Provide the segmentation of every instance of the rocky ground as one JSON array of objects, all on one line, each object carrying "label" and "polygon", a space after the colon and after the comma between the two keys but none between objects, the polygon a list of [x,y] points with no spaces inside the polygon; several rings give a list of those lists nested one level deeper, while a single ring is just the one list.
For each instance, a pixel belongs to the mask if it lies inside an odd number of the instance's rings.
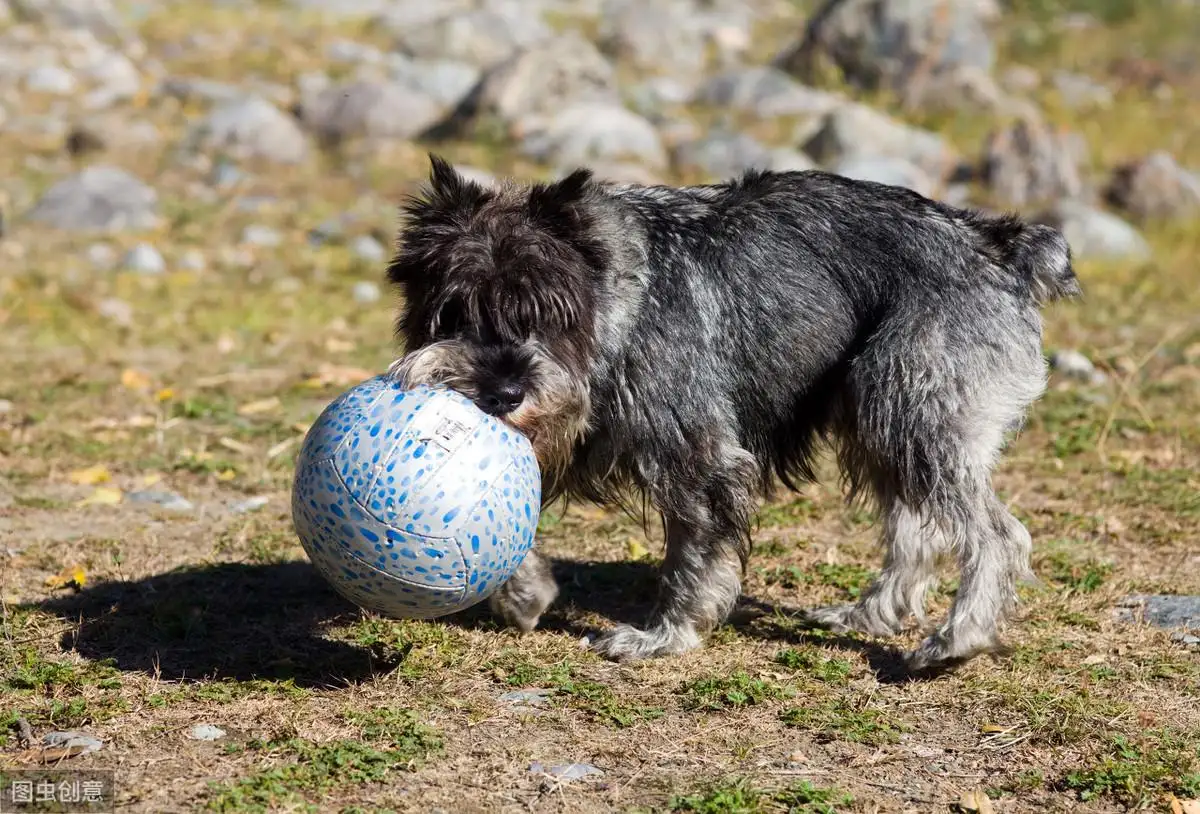
[{"label": "rocky ground", "polygon": [[[121,810],[890,812],[1191,810],[1200,794],[1200,612],[1185,597],[1200,593],[1200,271],[1200,7],[1192,0],[846,0],[830,4],[782,0],[230,0],[215,3],[0,0],[0,769],[51,764],[116,771]],[[341,603],[307,566],[288,519],[291,465],[306,426],[332,397],[392,360],[392,299],[381,283],[400,201],[424,176],[433,149],[476,177],[550,178],[585,162],[613,180],[710,181],[750,167],[819,168],[904,185],[952,202],[1018,210],[1066,230],[1087,298],[1046,312],[1052,386],[1001,465],[996,484],[1034,534],[1039,584],[1026,587],[1009,654],[928,683],[898,680],[895,642],[817,635],[797,628],[791,609],[857,595],[878,563],[871,517],[845,510],[834,478],[764,506],[744,604],[707,650],[669,661],[613,666],[576,648],[582,631],[641,615],[662,541],[620,516],[584,506],[546,512],[540,538],[561,569],[565,596],[543,631],[520,640],[479,614],[431,623],[390,622]],[[932,601],[943,612],[955,587],[947,579]]]}]

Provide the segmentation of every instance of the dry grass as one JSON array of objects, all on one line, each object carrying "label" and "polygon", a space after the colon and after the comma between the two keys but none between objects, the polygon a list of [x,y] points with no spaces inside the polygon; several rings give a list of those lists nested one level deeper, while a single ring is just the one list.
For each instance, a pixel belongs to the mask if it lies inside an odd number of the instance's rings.
[{"label": "dry grass", "polygon": [[[82,256],[90,240],[20,231],[0,246],[0,395],[14,404],[0,419],[1,726],[23,717],[38,731],[80,727],[104,739],[106,750],[77,762],[118,769],[124,808],[137,811],[252,810],[877,811],[947,811],[966,789],[985,788],[1003,812],[1161,810],[1167,794],[1200,796],[1200,661],[1164,633],[1114,623],[1113,603],[1128,591],[1200,592],[1195,542],[1200,536],[1200,275],[1200,223],[1149,225],[1156,261],[1143,267],[1080,265],[1088,300],[1047,313],[1047,346],[1081,348],[1110,374],[1111,384],[1093,390],[1057,380],[1002,464],[996,484],[1034,532],[1040,585],[1027,587],[1009,657],[975,662],[953,675],[926,683],[896,682],[896,651],[917,639],[882,642],[798,630],[789,611],[804,604],[850,598],[877,565],[870,518],[846,512],[831,479],[764,509],[743,606],[707,650],[667,661],[616,667],[578,649],[578,636],[595,626],[640,617],[653,582],[653,561],[628,558],[637,527],[619,516],[584,506],[546,514],[540,538],[563,574],[564,600],[539,633],[520,640],[479,614],[425,624],[374,619],[339,601],[305,564],[286,513],[292,461],[305,425],[356,373],[381,369],[392,357],[389,307],[354,304],[352,282],[379,276],[338,244],[310,249],[305,232],[335,212],[352,211],[388,239],[395,203],[424,170],[423,147],[410,145],[377,155],[315,156],[297,171],[255,166],[243,194],[269,194],[276,203],[257,211],[189,194],[197,176],[154,152],[105,157],[154,179],[169,219],[159,234],[115,238],[117,248],[146,237],[173,263],[188,246],[206,250],[210,269],[151,278],[94,271]],[[226,11],[152,16],[143,30],[156,45],[197,32],[235,32],[220,60],[172,67],[212,76],[282,78],[318,66],[319,44],[334,35],[373,36],[267,10],[252,19]],[[1103,165],[1159,147],[1200,166],[1200,112],[1194,76],[1179,75],[1173,101],[1124,85],[1111,111],[1071,114],[1048,91],[1039,97],[1058,121],[1085,131]],[[1005,54],[1039,66],[1070,64],[1117,84],[1129,41],[1168,62],[1184,40],[1151,9],[1100,33],[1064,33],[1032,46],[1015,24]],[[16,205],[27,205],[64,165],[60,145],[0,134],[0,172]],[[86,504],[98,485],[72,483],[72,472],[99,465],[125,493],[151,481],[187,496],[197,509],[181,516],[130,504]],[[240,258],[228,250],[247,223],[269,224],[286,234],[285,244]],[[451,157],[505,171],[530,171],[487,143],[446,147]],[[592,762],[605,775],[569,784],[528,773],[533,763]],[[188,108],[158,104],[141,111],[169,135],[187,125]],[[968,153],[990,124],[974,119],[944,126]],[[544,706],[515,708],[498,697],[519,687],[550,690]],[[133,324],[117,328],[97,308],[109,296],[134,306]],[[188,740],[186,730],[203,721],[228,730],[215,745]],[[87,575],[83,587],[49,588],[47,580],[76,565]],[[227,506],[252,494],[270,498],[258,514],[232,515]],[[27,759],[12,735],[0,734],[0,766]],[[264,60],[245,46],[259,36],[283,43]],[[279,406],[247,416],[238,407],[273,396]],[[947,581],[932,601],[943,612],[955,586]]]}]

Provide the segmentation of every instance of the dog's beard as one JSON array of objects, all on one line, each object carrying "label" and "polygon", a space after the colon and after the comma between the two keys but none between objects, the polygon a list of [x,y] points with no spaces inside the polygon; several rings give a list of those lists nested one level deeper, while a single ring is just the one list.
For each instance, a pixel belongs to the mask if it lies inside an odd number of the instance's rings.
[{"label": "dog's beard", "polygon": [[[558,492],[557,486],[570,463],[575,445],[587,429],[590,410],[589,392],[584,379],[574,375],[539,343],[531,342],[523,346],[531,358],[529,379],[531,383],[520,406],[500,419],[530,440],[542,473],[544,497],[551,498]],[[423,385],[448,387],[475,402],[483,395],[479,383],[487,378],[487,371],[481,369],[478,357],[469,344],[458,340],[441,340],[411,351],[390,366],[389,375],[407,388]]]}]

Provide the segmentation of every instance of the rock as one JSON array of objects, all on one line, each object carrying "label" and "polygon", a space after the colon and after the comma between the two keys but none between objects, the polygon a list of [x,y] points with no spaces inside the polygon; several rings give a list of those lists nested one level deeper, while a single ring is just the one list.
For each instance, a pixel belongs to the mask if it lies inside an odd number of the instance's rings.
[{"label": "rock", "polygon": [[357,281],[352,288],[352,296],[356,303],[365,305],[377,302],[381,297],[381,292],[378,284],[371,281]]},{"label": "rock", "polygon": [[226,732],[222,729],[214,725],[208,724],[197,724],[190,728],[188,732],[188,737],[195,740],[206,741],[215,741],[225,736]]},{"label": "rock", "polygon": [[265,247],[274,247],[282,244],[282,235],[276,230],[270,227],[254,224],[244,227],[242,232],[240,242],[247,245]]},{"label": "rock", "polygon": [[[627,184],[652,185],[662,183],[662,179],[652,171],[637,163],[625,161],[602,161],[588,165],[597,179],[617,184]],[[556,179],[561,180],[578,168],[577,165],[564,165],[557,168],[554,174]]]},{"label": "rock", "polygon": [[337,18],[370,17],[387,9],[392,0],[288,0],[289,4],[298,8],[321,13]]},{"label": "rock", "polygon": [[405,26],[397,34],[396,49],[410,56],[431,59],[449,59],[467,62],[483,67],[490,67],[512,56],[520,50],[550,39],[554,36],[552,30],[535,14],[514,4],[506,5],[493,4],[487,7],[449,14],[420,24]]},{"label": "rock", "polygon": [[269,502],[269,497],[261,495],[251,497],[235,503],[230,507],[230,511],[235,514],[242,514],[255,512],[266,506]]},{"label": "rock", "polygon": [[1170,154],[1158,151],[1145,157],[1119,166],[1113,173],[1104,193],[1107,202],[1139,219],[1148,220],[1160,220],[1179,217],[1191,217],[1200,213],[1200,174],[1190,172],[1180,166]]},{"label": "rock", "polygon": [[105,47],[84,68],[81,75],[99,87],[86,98],[85,105],[90,108],[107,107],[118,101],[134,98],[142,89],[142,78],[136,66],[126,55]]},{"label": "rock", "polygon": [[216,189],[228,190],[246,179],[246,175],[234,164],[225,160],[218,160],[213,166],[209,176],[209,181]]},{"label": "rock", "polygon": [[833,165],[854,156],[900,158],[912,163],[937,180],[946,178],[956,171],[960,162],[957,154],[941,137],[932,132],[907,125],[861,104],[848,104],[836,109],[824,117],[816,131],[802,147],[803,151],[824,165]]},{"label": "rock", "polygon": [[709,51],[716,51],[725,63],[738,58],[749,46],[751,21],[741,4],[731,3],[724,4],[691,0],[658,0],[652,3],[641,0],[606,0],[601,6],[599,40],[602,48],[622,62],[642,71],[657,72],[680,76],[691,76],[702,72],[709,60]]},{"label": "rock", "polygon": [[155,275],[162,274],[166,269],[166,263],[161,253],[152,246],[146,243],[139,243],[128,252],[123,261],[124,268],[135,273],[145,275]]},{"label": "rock", "polygon": [[121,39],[127,38],[128,34],[111,0],[7,0],[17,18],[40,24],[49,29],[84,29],[99,37]]},{"label": "rock", "polygon": [[194,511],[194,505],[187,499],[176,493],[163,490],[142,490],[132,492],[126,495],[127,502],[157,507],[165,511],[181,513],[186,513]]},{"label": "rock", "polygon": [[72,231],[99,231],[110,232],[149,229],[157,225],[157,195],[155,191],[127,172],[116,167],[100,165],[88,168],[53,185],[44,195],[29,214],[30,220],[60,229]]},{"label": "rock", "polygon": [[180,269],[192,272],[201,272],[206,269],[207,263],[204,255],[201,250],[194,248],[190,248],[185,250],[179,260],[178,265]]},{"label": "rock", "polygon": [[373,46],[351,40],[339,38],[331,41],[325,47],[325,57],[330,61],[338,63],[361,64],[380,64],[384,62],[385,56],[384,52]]},{"label": "rock", "polygon": [[573,164],[583,166],[597,161],[632,159],[654,169],[663,169],[667,164],[667,154],[659,134],[646,119],[616,104],[595,102],[571,105],[557,114],[543,117],[531,117],[523,121],[520,148],[523,154],[536,160],[557,165]]},{"label": "rock", "polygon": [[1122,599],[1118,605],[1117,618],[1122,621],[1131,622],[1144,622],[1159,628],[1170,630],[1200,632],[1200,596],[1190,595],[1157,595],[1133,594]]},{"label": "rock", "polygon": [[14,405],[12,401],[7,399],[0,399],[0,415],[10,414],[14,410]]},{"label": "rock", "polygon": [[727,179],[740,174],[751,168],[771,169],[772,152],[764,145],[749,135],[718,130],[710,133],[700,139],[682,144],[674,152],[674,162],[681,171],[699,173],[706,181]]},{"label": "rock", "polygon": [[99,301],[96,308],[97,314],[121,327],[128,327],[132,325],[134,312],[132,306],[127,302],[119,298],[109,297]]},{"label": "rock", "polygon": [[817,164],[807,155],[799,151],[786,148],[776,148],[770,150],[769,163],[769,169],[779,172],[794,171],[804,171],[817,169]]},{"label": "rock", "polygon": [[57,65],[43,65],[31,69],[25,77],[25,87],[28,92],[35,93],[64,96],[72,94],[76,89],[77,81],[74,75],[69,71]]},{"label": "rock", "polygon": [[101,270],[107,270],[112,268],[115,264],[117,259],[116,254],[113,248],[107,244],[100,243],[90,244],[86,251],[86,257],[93,266]]},{"label": "rock", "polygon": [[1100,385],[1108,380],[1103,372],[1097,370],[1092,362],[1081,352],[1070,349],[1062,349],[1053,353],[1050,358],[1050,364],[1051,368],[1070,378],[1094,385]]},{"label": "rock", "polygon": [[306,157],[308,145],[304,134],[293,117],[285,114],[268,101],[259,97],[253,96],[221,103],[200,122],[193,131],[192,137],[198,145],[212,151],[223,151],[238,159],[259,159],[286,164],[300,163]]},{"label": "rock", "polygon": [[980,172],[983,181],[996,196],[1011,206],[1023,206],[1063,198],[1069,199],[1080,198],[1085,192],[1080,167],[1086,159],[1086,144],[1076,135],[1054,131],[1039,117],[1025,117],[990,134],[985,143]]},{"label": "rock", "polygon": [[451,60],[415,60],[393,54],[389,64],[391,77],[396,81],[414,88],[446,108],[453,108],[459,105],[479,83],[482,73],[478,66],[466,62]]},{"label": "rock", "polygon": [[1032,102],[1007,94],[988,72],[975,66],[961,66],[952,70],[939,73],[909,88],[902,98],[902,103],[909,108],[943,112],[960,115],[972,112],[1008,116],[1037,115],[1038,110]]},{"label": "rock", "polygon": [[699,88],[692,101],[721,108],[751,113],[760,118],[800,115],[820,116],[828,113],[845,103],[844,99],[834,94],[804,86],[777,68],[766,66],[752,66],[730,70],[716,75]]},{"label": "rock", "polygon": [[381,243],[369,235],[360,235],[351,240],[349,246],[350,250],[360,259],[370,263],[378,263],[387,260],[387,251]]},{"label": "rock", "polygon": [[111,149],[134,152],[157,145],[161,140],[161,134],[152,122],[141,120],[132,120],[126,115],[105,115],[91,115],[72,126],[65,136],[64,147],[72,156],[82,156],[95,152]]},{"label": "rock", "polygon": [[938,184],[918,166],[904,159],[895,157],[854,155],[845,158],[830,166],[830,171],[840,175],[855,179],[908,188],[930,198],[935,197]]},{"label": "rock", "polygon": [[1035,69],[1029,66],[1021,65],[1014,65],[1005,69],[1000,75],[1001,85],[1008,91],[1018,93],[1029,93],[1039,88],[1042,83],[1041,74]]},{"label": "rock", "polygon": [[602,776],[604,771],[590,764],[580,763],[561,764],[545,766],[541,762],[535,761],[530,766],[529,773],[536,775],[545,775],[563,781],[572,781],[582,779],[589,776]]},{"label": "rock", "polygon": [[1066,238],[1075,256],[1082,259],[1142,261],[1151,258],[1151,249],[1144,237],[1132,226],[1114,215],[1075,201],[1062,201],[1034,217],[1035,221],[1060,229]]},{"label": "rock", "polygon": [[510,128],[525,119],[536,116],[552,115],[572,105],[594,102],[617,104],[616,77],[612,65],[591,43],[574,34],[567,34],[526,50],[488,72],[470,105],[459,115],[494,117]]},{"label": "rock", "polygon": [[243,98],[247,95],[245,90],[229,83],[198,77],[175,76],[164,79],[155,90],[156,95],[174,98],[183,103],[196,102],[214,103],[233,102]]},{"label": "rock", "polygon": [[456,165],[455,168],[459,175],[468,180],[473,181],[485,187],[496,186],[498,182],[497,178],[491,173],[485,170],[473,166],[463,165]]},{"label": "rock", "polygon": [[1108,108],[1112,106],[1114,99],[1112,91],[1106,86],[1086,75],[1059,70],[1052,75],[1052,83],[1062,101],[1070,108]]},{"label": "rock", "polygon": [[71,757],[83,755],[98,751],[103,748],[103,742],[99,739],[86,733],[77,731],[52,731],[44,735],[42,739],[43,746],[51,749],[68,750]]},{"label": "rock", "polygon": [[506,692],[499,696],[499,701],[517,707],[540,707],[548,705],[555,692],[553,689],[524,689]]},{"label": "rock", "polygon": [[928,80],[963,67],[973,67],[990,74],[996,57],[990,28],[1000,14],[996,0],[832,0],[810,19],[802,39],[777,58],[776,65],[805,82],[815,82],[830,62],[854,86],[869,90],[888,90],[914,99],[922,96],[922,85]]},{"label": "rock", "polygon": [[652,77],[631,87],[627,93],[628,100],[632,108],[641,114],[653,120],[661,115],[664,108],[676,107],[689,103],[697,93],[697,89],[690,83],[675,77]]},{"label": "rock", "polygon": [[406,139],[416,137],[443,117],[443,107],[429,96],[407,85],[396,82],[359,80],[353,82],[331,86],[314,95],[301,105],[301,118],[306,127],[312,131],[325,143],[335,143],[344,139],[363,137],[370,139]]}]

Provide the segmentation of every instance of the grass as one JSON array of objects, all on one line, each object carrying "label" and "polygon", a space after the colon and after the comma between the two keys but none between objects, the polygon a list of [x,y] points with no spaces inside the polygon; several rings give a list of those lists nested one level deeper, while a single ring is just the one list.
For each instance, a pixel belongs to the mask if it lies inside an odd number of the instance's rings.
[{"label": "grass", "polygon": [[[1045,310],[1045,350],[1081,350],[1109,377],[1105,384],[1070,383],[1057,374],[1000,461],[993,483],[1032,533],[1039,586],[1023,586],[1005,657],[979,659],[935,681],[894,682],[897,654],[920,640],[915,627],[890,640],[804,630],[798,608],[859,598],[880,564],[875,518],[845,505],[832,458],[817,460],[821,481],[763,504],[738,609],[703,652],[638,664],[609,664],[580,649],[580,639],[617,622],[641,623],[652,606],[663,539],[619,514],[583,505],[556,506],[542,515],[538,540],[561,578],[562,597],[529,637],[500,628],[480,607],[453,619],[398,622],[357,611],[331,593],[306,565],[288,517],[292,466],[305,426],[344,388],[394,359],[392,302],[355,303],[353,284],[383,274],[351,253],[352,237],[373,232],[388,244],[400,199],[427,173],[426,144],[394,143],[313,155],[296,167],[240,161],[247,187],[202,195],[207,169],[179,161],[174,148],[207,105],[152,98],[111,112],[153,123],[162,143],[136,152],[118,143],[88,160],[116,164],[152,181],[166,222],[148,234],[62,235],[25,225],[19,215],[70,166],[59,141],[19,127],[0,127],[0,202],[8,229],[0,245],[0,474],[0,767],[26,759],[10,729],[22,717],[35,731],[83,729],[106,743],[88,766],[119,768],[122,810],[337,811],[504,809],[854,812],[949,809],[966,783],[987,789],[1011,814],[1164,809],[1169,795],[1197,797],[1200,672],[1195,653],[1164,633],[1114,621],[1113,606],[1127,592],[1200,593],[1193,542],[1200,537],[1200,279],[1200,226],[1195,219],[1139,224],[1155,253],[1150,263],[1077,262],[1087,298]],[[1173,0],[1015,0],[997,27],[998,76],[1019,63],[1044,78],[1030,94],[1052,126],[1084,135],[1098,184],[1115,164],[1161,148],[1187,167],[1200,167],[1200,89],[1194,69],[1195,9]],[[151,8],[136,32],[165,74],[291,84],[303,71],[355,72],[324,57],[338,36],[390,50],[393,36],[381,24],[325,19],[271,1],[235,7],[175,4]],[[452,159],[502,174],[544,178],[550,169],[522,159],[501,129],[483,127],[474,139],[435,145]],[[87,504],[94,487],[71,482],[70,473],[96,465],[111,473],[107,488],[173,490],[196,504],[194,513],[168,516],[131,503]],[[913,123],[934,127],[968,158],[1005,117],[888,109]],[[92,268],[86,254],[95,242],[121,256],[136,240],[150,241],[167,256],[169,273],[154,278]],[[1074,111],[1052,87],[1055,71],[1083,72],[1113,89],[1112,107]],[[758,63],[795,38],[800,20],[764,21],[752,40]],[[593,763],[605,776],[563,784],[527,772],[532,763]],[[743,124],[774,146],[794,145],[795,119]],[[941,620],[953,599],[954,573],[945,569],[928,601],[929,621]],[[275,249],[238,247],[247,225],[271,226],[285,238]],[[314,248],[311,230],[349,212],[345,234]],[[63,101],[29,98],[7,116],[41,116]],[[229,734],[213,744],[185,736],[195,723],[217,724]],[[517,689],[546,689],[545,703],[512,704],[501,697]],[[1062,13],[1084,11],[1102,24],[1080,29],[1054,24]],[[270,498],[256,514],[232,515],[227,507],[255,495]],[[101,307],[116,298],[132,310],[130,323],[118,326]],[[78,565],[86,585],[50,587],[47,580]],[[179,271],[178,260],[190,248],[205,255],[204,271]],[[720,112],[685,110],[704,129]],[[584,28],[567,11],[554,26]]]}]

